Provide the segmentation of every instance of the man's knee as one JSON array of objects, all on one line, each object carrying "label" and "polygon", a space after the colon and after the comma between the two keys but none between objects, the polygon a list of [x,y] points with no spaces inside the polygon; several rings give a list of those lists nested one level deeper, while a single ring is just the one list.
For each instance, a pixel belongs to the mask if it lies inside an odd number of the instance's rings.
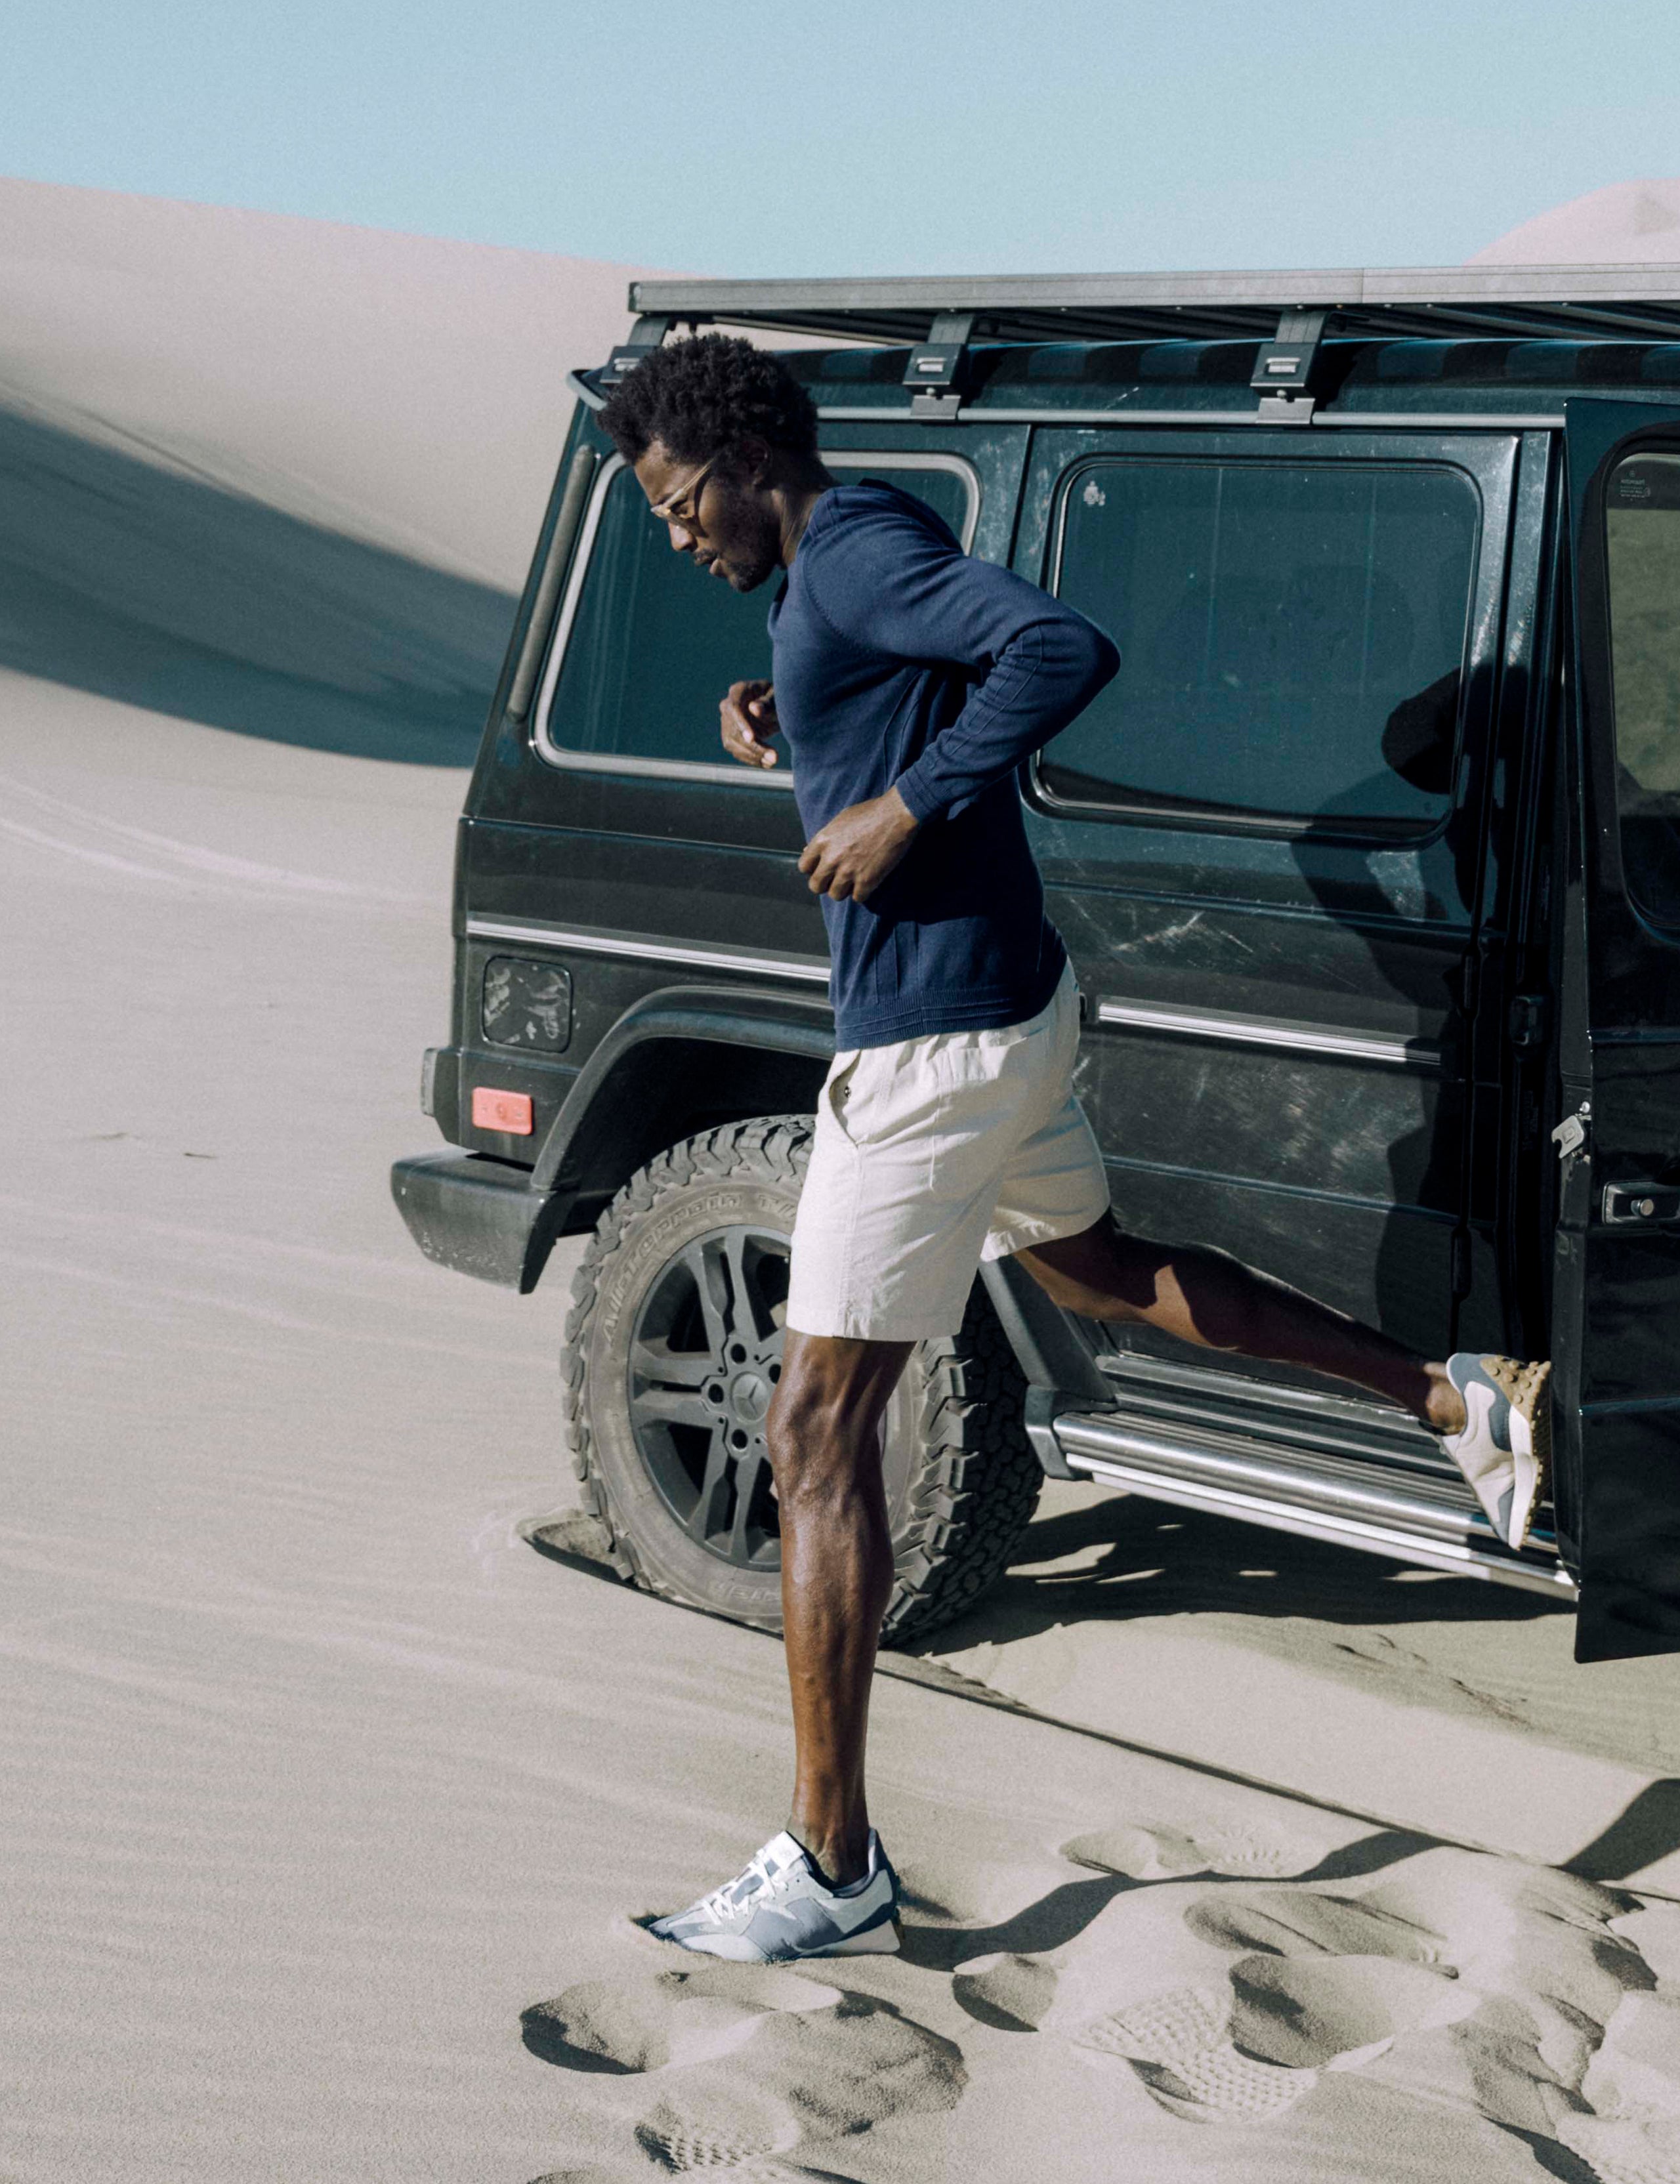
[{"label": "man's knee", "polygon": [[1076,1234],[1028,1247],[1015,1255],[1056,1303],[1082,1316],[1115,1322],[1141,1319],[1154,1300],[1158,1273],[1168,1255],[1165,1247],[1126,1234],[1110,1214]]},{"label": "man's knee", "polygon": [[766,1446],[779,1497],[785,1507],[794,1496],[829,1492],[848,1486],[863,1468],[879,1466],[881,1420],[911,1346],[790,1334],[784,1351],[783,1368],[766,1422]]}]

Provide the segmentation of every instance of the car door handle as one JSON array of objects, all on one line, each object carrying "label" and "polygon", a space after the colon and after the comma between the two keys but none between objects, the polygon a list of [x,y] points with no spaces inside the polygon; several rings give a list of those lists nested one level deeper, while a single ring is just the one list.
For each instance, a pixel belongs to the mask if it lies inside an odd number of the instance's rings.
[{"label": "car door handle", "polygon": [[1638,1225],[1653,1226],[1680,1220],[1680,1187],[1639,1182],[1605,1185],[1601,1199],[1601,1220],[1608,1226]]}]

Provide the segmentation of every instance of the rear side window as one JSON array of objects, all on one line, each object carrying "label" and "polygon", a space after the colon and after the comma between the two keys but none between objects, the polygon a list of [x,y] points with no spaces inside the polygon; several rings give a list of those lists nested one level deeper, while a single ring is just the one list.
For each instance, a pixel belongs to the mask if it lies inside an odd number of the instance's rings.
[{"label": "rear side window", "polygon": [[1618,810],[1626,878],[1630,892],[1647,913],[1666,924],[1680,926],[1680,455],[1644,452],[1624,458],[1610,473],[1605,502]]},{"label": "rear side window", "polygon": [[1039,755],[1035,783],[1046,803],[1088,812],[1290,833],[1309,829],[1400,838],[1431,832],[1448,811],[1480,520],[1480,495],[1467,474],[1444,465],[1137,458],[1102,460],[1077,468],[1063,484],[1052,588],[1113,636],[1122,656],[1119,675],[1082,716]]},{"label": "rear side window", "polygon": [[[770,674],[767,617],[776,579],[748,594],[737,594],[723,579],[702,573],[670,546],[665,527],[654,521],[632,471],[614,460],[598,486],[559,615],[537,715],[538,746],[554,762],[659,775],[699,766],[730,783],[786,788],[788,776],[786,754],[778,767],[763,774],[726,760],[719,742],[719,703],[733,682]],[[872,473],[927,501],[966,545],[979,504],[977,478],[969,465],[958,460],[826,454],[823,458],[841,482]]]}]

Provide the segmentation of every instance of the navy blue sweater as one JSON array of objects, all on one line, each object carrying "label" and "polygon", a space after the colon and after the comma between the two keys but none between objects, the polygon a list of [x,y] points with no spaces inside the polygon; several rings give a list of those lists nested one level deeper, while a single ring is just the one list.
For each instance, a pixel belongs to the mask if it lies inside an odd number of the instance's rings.
[{"label": "navy blue sweater", "polygon": [[822,898],[832,958],[831,994],[841,1050],[879,1045],[931,1034],[1006,1025],[1037,1014],[1051,999],[1066,958],[1060,938],[1044,914],[1042,883],[1027,843],[1015,774],[1020,763],[1073,719],[1118,669],[1113,643],[1079,614],[1007,570],[965,556],[947,526],[925,504],[876,479],[829,490],[818,499],[770,617],[776,710],[792,755],[797,803],[808,838],[843,810],[896,788],[920,825],[904,861],[865,903]]}]

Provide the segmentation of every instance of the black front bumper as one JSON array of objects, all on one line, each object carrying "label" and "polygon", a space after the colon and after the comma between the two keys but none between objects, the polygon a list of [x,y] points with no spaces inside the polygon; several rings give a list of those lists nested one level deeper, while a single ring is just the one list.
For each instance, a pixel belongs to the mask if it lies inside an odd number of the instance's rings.
[{"label": "black front bumper", "polygon": [[426,1257],[458,1271],[527,1293],[535,1287],[565,1217],[571,1194],[532,1190],[530,1169],[478,1154],[453,1151],[411,1156],[394,1162],[391,1173],[392,1194],[412,1234]]}]

